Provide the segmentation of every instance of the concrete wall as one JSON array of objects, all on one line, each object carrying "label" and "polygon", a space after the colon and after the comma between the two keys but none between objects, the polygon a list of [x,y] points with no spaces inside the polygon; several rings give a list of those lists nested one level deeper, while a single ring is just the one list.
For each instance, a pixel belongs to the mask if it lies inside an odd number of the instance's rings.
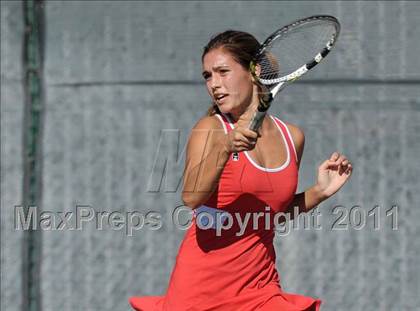
[{"label": "concrete wall", "polygon": [[1,1],[1,58],[0,62],[1,72],[1,193],[1,295],[0,309],[5,310],[21,310],[22,304],[22,297],[21,293],[22,287],[22,257],[23,231],[14,231],[14,205],[22,205],[23,169],[23,161],[22,157],[23,149],[23,129],[24,99],[23,82],[24,78],[22,60],[23,25],[22,2],[7,2]]},{"label": "concrete wall", "polygon": [[[324,64],[305,77],[305,83],[297,83],[284,91],[270,111],[285,121],[297,124],[306,132],[306,144],[300,172],[299,192],[315,183],[317,166],[336,149],[348,156],[354,165],[354,175],[339,193],[320,205],[322,230],[291,230],[290,234],[276,237],[277,263],[283,288],[288,291],[319,297],[323,300],[322,310],[413,310],[420,308],[419,291],[419,190],[420,114],[419,87],[420,63],[417,56],[420,46],[414,28],[419,26],[420,4],[413,2],[353,2],[349,1],[305,2],[208,2],[48,1],[45,6],[46,21],[44,77],[45,85],[45,118],[43,144],[43,211],[75,211],[77,205],[89,205],[96,211],[146,212],[157,211],[162,215],[162,228],[155,231],[146,226],[131,236],[106,226],[100,231],[90,222],[82,230],[43,231],[40,285],[44,310],[128,310],[127,297],[134,295],[163,295],[184,233],[170,222],[172,212],[181,202],[179,190],[174,192],[184,162],[176,163],[176,145],[178,137],[182,149],[192,126],[205,111],[209,103],[200,75],[201,50],[212,34],[230,28],[252,32],[260,41],[277,27],[300,17],[316,14],[333,14],[342,22],[342,33],[337,47]],[[2,246],[2,309],[20,310],[20,249],[22,231],[13,231],[13,206],[21,203],[23,102],[21,57],[23,25],[21,2],[1,2],[2,150]],[[356,204],[366,213],[378,205],[380,230],[374,230],[373,216],[366,216],[366,225],[358,230],[352,225],[346,230],[331,230],[339,217],[337,205],[345,206],[348,212]],[[150,178],[153,166],[164,169],[163,154],[170,158],[169,176],[159,189],[159,179]],[[385,212],[398,205],[398,230],[392,230],[391,219]]]}]

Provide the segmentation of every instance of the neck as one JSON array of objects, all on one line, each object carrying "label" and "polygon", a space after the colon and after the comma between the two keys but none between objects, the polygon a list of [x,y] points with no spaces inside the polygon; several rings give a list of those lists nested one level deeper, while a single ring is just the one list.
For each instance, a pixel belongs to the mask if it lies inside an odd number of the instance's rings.
[{"label": "neck", "polygon": [[233,122],[235,123],[240,119],[246,120],[252,118],[253,112],[257,110],[258,104],[251,104],[246,107],[241,109],[242,110],[231,111],[229,114]]},{"label": "neck", "polygon": [[252,98],[251,103],[245,106],[238,107],[238,109],[229,113],[234,123],[236,123],[239,119],[250,120],[251,119],[259,104],[259,100],[258,93],[254,91]]},{"label": "neck", "polygon": [[[248,106],[241,112],[230,112],[229,115],[233,123],[236,125],[239,119],[240,119],[249,123],[254,114],[254,113],[257,109],[259,102],[259,101],[255,102],[254,102]],[[272,125],[270,120],[268,114],[266,114],[261,125],[261,126],[258,131],[263,137],[265,132],[271,131],[270,130]]]}]

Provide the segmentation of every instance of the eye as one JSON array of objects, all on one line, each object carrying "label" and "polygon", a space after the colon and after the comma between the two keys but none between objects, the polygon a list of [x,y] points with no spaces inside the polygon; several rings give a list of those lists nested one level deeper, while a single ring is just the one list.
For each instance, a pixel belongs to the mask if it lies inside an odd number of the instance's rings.
[{"label": "eye", "polygon": [[225,69],[221,69],[220,71],[221,75],[225,75],[231,70]]},{"label": "eye", "polygon": [[205,71],[202,75],[205,80],[207,80],[211,77],[210,73],[206,72]]}]

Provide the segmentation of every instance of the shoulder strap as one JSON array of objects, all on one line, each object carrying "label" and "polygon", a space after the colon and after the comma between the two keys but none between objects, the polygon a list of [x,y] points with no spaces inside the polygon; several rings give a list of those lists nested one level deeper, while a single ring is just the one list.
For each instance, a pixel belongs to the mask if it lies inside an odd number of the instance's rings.
[{"label": "shoulder strap", "polygon": [[233,130],[234,127],[228,115],[227,115],[223,113],[219,114],[216,114],[216,115],[222,123],[225,131],[225,133],[227,133]]},{"label": "shoulder strap", "polygon": [[222,115],[216,114],[214,115],[219,119],[222,124],[225,134],[229,133],[228,132],[227,127],[225,122],[221,116]]},{"label": "shoulder strap", "polygon": [[286,124],[278,118],[274,116],[272,116],[275,121],[279,126],[283,134],[286,139],[289,149],[289,150],[293,150],[293,154],[296,162],[298,162],[298,158],[294,142],[293,141],[291,134]]}]

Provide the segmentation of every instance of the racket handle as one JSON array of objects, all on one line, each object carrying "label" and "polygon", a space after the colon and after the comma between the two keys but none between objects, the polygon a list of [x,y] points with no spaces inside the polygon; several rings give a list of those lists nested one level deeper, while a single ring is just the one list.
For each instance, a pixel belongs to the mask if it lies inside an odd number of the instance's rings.
[{"label": "racket handle", "polygon": [[249,128],[250,129],[256,132],[260,127],[266,114],[267,110],[263,111],[260,111],[257,109],[252,118],[250,123]]},{"label": "racket handle", "polygon": [[258,107],[252,118],[250,123],[249,128],[250,129],[256,132],[261,127],[262,123],[267,111],[270,106],[272,101],[273,101],[273,97],[271,93],[267,91],[266,91],[264,95],[260,98],[260,102]]}]

